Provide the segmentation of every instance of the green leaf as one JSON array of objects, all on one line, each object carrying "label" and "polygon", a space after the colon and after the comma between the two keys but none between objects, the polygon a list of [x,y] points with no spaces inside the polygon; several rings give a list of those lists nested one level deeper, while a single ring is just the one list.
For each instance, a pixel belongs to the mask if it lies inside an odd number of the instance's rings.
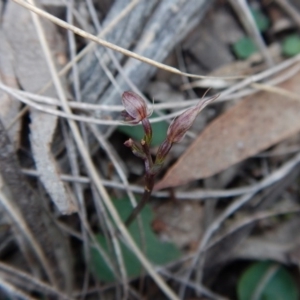
[{"label": "green leaf", "polygon": [[285,38],[282,44],[282,52],[284,55],[289,57],[297,55],[299,52],[300,54],[300,36],[296,34],[292,34],[294,35],[290,35]]},{"label": "green leaf", "polygon": [[[177,247],[171,243],[161,242],[151,229],[151,222],[153,218],[152,212],[149,206],[146,206],[140,214],[144,230],[145,243],[146,247],[145,252],[148,259],[153,263],[157,265],[162,265],[175,260],[180,257],[181,253]],[[110,282],[115,281],[115,277],[108,267],[100,254],[95,249],[91,249],[91,257],[92,269],[98,278],[106,282]],[[139,261],[131,251],[124,245],[120,243],[122,253],[127,273],[129,277],[135,277],[140,275],[142,271],[142,267]],[[114,201],[115,206],[124,222],[133,209],[128,198]],[[139,230],[137,220],[135,220],[129,227],[129,231],[131,235],[140,248],[142,249]],[[106,252],[112,254],[112,260],[116,263],[116,259],[112,253],[115,252],[110,249],[104,236],[99,234],[97,237],[98,242]]]},{"label": "green leaf", "polygon": [[257,9],[251,9],[252,14],[258,28],[260,32],[264,32],[265,31],[269,28],[270,24],[270,20],[269,19],[261,10]]},{"label": "green leaf", "polygon": [[[161,144],[164,140],[166,138],[166,134],[168,127],[169,126],[167,122],[163,121],[160,122],[152,123],[153,137],[152,142],[152,146],[157,146]],[[144,134],[143,130],[142,125],[131,126],[127,126],[123,125],[125,126],[118,126],[118,130],[124,133],[134,140],[139,141],[143,138]],[[154,112],[150,118],[157,117],[159,116],[155,113]]]},{"label": "green leaf", "polygon": [[233,44],[233,51],[237,58],[242,59],[246,59],[256,52],[256,47],[253,41],[248,37],[243,37]]},{"label": "green leaf", "polygon": [[295,300],[299,299],[299,291],[296,284],[291,276],[287,270],[282,266],[273,262],[269,261],[255,263],[246,270],[242,275],[239,280],[237,288],[238,300],[247,300],[254,299],[254,295],[256,295],[255,299],[260,300]]}]

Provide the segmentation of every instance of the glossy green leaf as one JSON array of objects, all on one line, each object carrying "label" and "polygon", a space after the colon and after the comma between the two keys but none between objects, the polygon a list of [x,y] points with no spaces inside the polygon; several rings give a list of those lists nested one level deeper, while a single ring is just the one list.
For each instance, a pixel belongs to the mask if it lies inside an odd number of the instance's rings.
[{"label": "glossy green leaf", "polygon": [[256,52],[256,47],[254,43],[251,39],[247,37],[243,37],[235,43],[233,45],[233,51],[237,58],[242,59],[246,59]]},{"label": "glossy green leaf", "polygon": [[[169,126],[167,122],[163,121],[160,122],[152,123],[153,137],[152,142],[152,146],[157,146],[161,144],[164,140],[166,138],[166,134],[168,127]],[[129,137],[137,141],[139,141],[143,138],[144,134],[143,130],[142,125],[131,126],[127,126],[123,125],[125,126],[118,126],[118,130],[124,133]],[[157,117],[159,116],[155,113],[154,112],[150,118]]]},{"label": "glossy green leaf", "polygon": [[[153,218],[152,212],[149,206],[146,206],[140,214],[144,229],[145,244],[146,246],[145,252],[148,259],[153,263],[157,265],[162,265],[179,258],[181,254],[178,248],[173,244],[160,241],[151,228],[151,222]],[[91,254],[92,268],[96,276],[101,280],[107,282],[111,282],[115,280],[115,277],[99,253],[94,249],[92,249]],[[127,273],[129,277],[135,277],[140,275],[142,271],[142,267],[140,263],[133,253],[124,245],[121,242],[121,249]],[[133,209],[128,198],[114,201],[115,206],[124,222]],[[129,231],[135,241],[139,246],[142,249],[137,220],[135,220],[129,227]],[[113,255],[114,251],[110,249],[104,236],[100,235],[97,235],[97,240],[106,252],[112,255],[112,261],[116,262],[116,259]]]},{"label": "glossy green leaf", "polygon": [[251,11],[257,26],[260,32],[264,32],[265,31],[269,28],[270,24],[270,20],[269,19],[261,10],[255,9],[251,9]]},{"label": "glossy green leaf", "polygon": [[254,299],[261,300],[295,300],[299,299],[299,291],[295,282],[288,271],[282,266],[276,263],[269,261],[255,263],[246,270],[242,275],[239,280],[237,288],[238,300],[250,300]]},{"label": "glossy green leaf", "polygon": [[296,34],[292,34],[294,35],[290,35],[285,38],[282,44],[282,52],[284,55],[289,57],[294,56],[300,53],[300,36]]}]

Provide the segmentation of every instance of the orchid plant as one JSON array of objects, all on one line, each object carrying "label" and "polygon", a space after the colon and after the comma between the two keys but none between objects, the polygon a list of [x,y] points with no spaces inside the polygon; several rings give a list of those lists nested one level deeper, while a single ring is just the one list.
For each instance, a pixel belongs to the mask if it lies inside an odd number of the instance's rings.
[{"label": "orchid plant", "polygon": [[142,198],[138,204],[134,209],[125,222],[125,226],[129,226],[144,206],[149,201],[154,185],[154,178],[160,170],[168,154],[174,143],[179,143],[190,128],[201,110],[209,103],[216,99],[217,97],[208,98],[198,102],[198,104],[186,110],[172,121],[167,131],[166,138],[159,147],[156,156],[155,160],[153,160],[150,152],[150,148],[152,139],[152,128],[149,119],[151,113],[148,108],[146,101],[134,92],[127,91],[122,94],[122,102],[125,109],[121,114],[124,117],[124,121],[130,124],[137,124],[141,123],[144,131],[144,138],[139,142],[129,139],[123,144],[130,148],[134,155],[144,160],[145,168],[145,181],[144,192]]}]

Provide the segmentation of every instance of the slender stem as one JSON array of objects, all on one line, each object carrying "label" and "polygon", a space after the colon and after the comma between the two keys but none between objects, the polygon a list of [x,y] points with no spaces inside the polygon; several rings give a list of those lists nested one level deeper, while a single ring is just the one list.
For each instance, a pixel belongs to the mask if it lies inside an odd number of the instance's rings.
[{"label": "slender stem", "polygon": [[141,144],[143,152],[145,155],[144,161],[145,165],[145,182],[144,193],[142,197],[142,198],[138,204],[133,210],[125,222],[125,225],[128,227],[136,217],[143,208],[145,205],[149,200],[154,186],[154,178],[156,174],[156,173],[153,172],[153,162],[150,151],[150,146],[152,138],[152,128],[150,123],[148,119],[146,117],[142,122],[145,134],[144,139],[141,140]]},{"label": "slender stem", "polygon": [[150,174],[153,166],[153,162],[152,157],[150,151],[149,145],[143,140],[142,139],[141,144],[144,153],[146,156],[146,157],[144,161],[145,165],[146,177],[145,177],[147,181],[147,174]]},{"label": "slender stem", "polygon": [[152,139],[152,128],[151,123],[150,123],[148,118],[146,118],[142,120],[142,124],[144,131],[145,134],[144,139],[148,147],[150,147]]},{"label": "slender stem", "polygon": [[155,175],[153,174],[146,174],[145,181],[146,184],[144,189],[144,193],[141,200],[140,200],[138,204],[133,210],[125,222],[125,225],[128,227],[136,217],[143,208],[145,205],[149,200],[154,186],[154,179]]}]

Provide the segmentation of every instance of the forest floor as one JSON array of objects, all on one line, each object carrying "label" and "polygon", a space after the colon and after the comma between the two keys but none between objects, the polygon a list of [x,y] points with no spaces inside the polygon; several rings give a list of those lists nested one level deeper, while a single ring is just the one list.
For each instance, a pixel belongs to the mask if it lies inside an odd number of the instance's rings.
[{"label": "forest floor", "polygon": [[[0,299],[7,299],[254,299],[300,299],[300,234],[300,83],[300,2],[296,0],[191,0],[187,1],[177,0],[84,0],[14,0],[1,2],[0,39]],[[129,139],[135,140],[138,148],[144,149],[144,133],[141,125],[127,124],[122,117],[122,93],[132,90],[147,102],[153,134],[148,160],[154,160],[160,146],[170,135],[170,123],[187,109],[200,105],[210,98],[214,99],[201,111],[180,143],[174,143],[155,179],[155,185],[149,202],[130,226],[123,225],[144,192],[146,159],[135,156],[123,143]]]}]

